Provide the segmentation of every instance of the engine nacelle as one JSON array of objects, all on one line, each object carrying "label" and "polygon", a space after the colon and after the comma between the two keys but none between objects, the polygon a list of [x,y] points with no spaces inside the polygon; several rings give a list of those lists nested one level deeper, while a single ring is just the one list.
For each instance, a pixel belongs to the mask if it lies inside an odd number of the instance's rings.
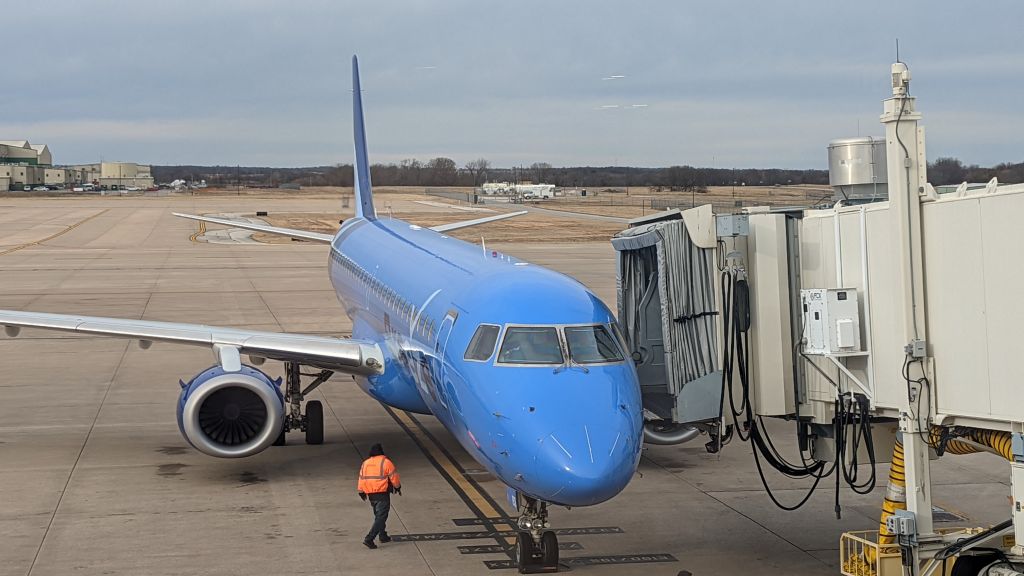
[{"label": "engine nacelle", "polygon": [[198,450],[212,456],[224,458],[246,457],[260,452],[274,443],[284,425],[284,399],[280,389],[281,380],[273,380],[261,371],[244,364],[239,372],[226,372],[218,364],[195,376],[188,384],[181,383],[182,389],[177,408],[177,417],[180,430],[187,441]]}]

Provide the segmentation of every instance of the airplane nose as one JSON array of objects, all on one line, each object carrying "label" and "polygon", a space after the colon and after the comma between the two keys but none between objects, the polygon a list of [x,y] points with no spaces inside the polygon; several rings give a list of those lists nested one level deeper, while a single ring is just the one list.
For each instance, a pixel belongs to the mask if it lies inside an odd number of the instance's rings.
[{"label": "airplane nose", "polygon": [[546,501],[568,506],[585,506],[599,503],[611,498],[623,490],[633,476],[638,459],[639,435],[624,413],[615,418],[616,422],[568,423],[564,426],[552,431],[542,438],[535,459],[535,475],[531,483],[532,492]]}]

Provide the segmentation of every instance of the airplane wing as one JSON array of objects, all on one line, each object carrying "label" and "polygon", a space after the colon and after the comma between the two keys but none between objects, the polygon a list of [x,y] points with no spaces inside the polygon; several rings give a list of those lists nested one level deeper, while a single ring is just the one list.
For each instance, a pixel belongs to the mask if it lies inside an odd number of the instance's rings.
[{"label": "airplane wing", "polygon": [[138,339],[142,348],[147,348],[155,341],[204,346],[212,350],[216,359],[227,372],[235,372],[241,368],[241,354],[256,358],[298,362],[314,367],[362,376],[370,376],[383,373],[384,365],[382,352],[377,344],[369,341],[318,336],[257,331],[192,324],[43,313],[0,310],[0,323],[9,337],[16,337],[22,328],[33,328],[86,334]]},{"label": "airplane wing", "polygon": [[333,239],[333,235],[287,228],[276,227],[232,220],[228,219],[193,215],[178,213],[173,213],[174,216],[224,225],[229,227],[238,228],[273,234],[281,235],[299,239],[322,243],[330,244]]},{"label": "airplane wing", "polygon": [[438,232],[446,232],[459,229],[509,218],[527,214],[529,211],[520,211],[495,215],[476,219],[435,226],[429,229]]},{"label": "airplane wing", "polygon": [[[279,235],[316,242],[330,244],[333,240],[333,236],[321,233],[263,225],[221,218],[201,216],[179,213],[173,213],[175,216],[232,227]],[[529,211],[518,211],[470,220],[434,226],[429,229],[438,232],[446,232],[527,214]]]}]

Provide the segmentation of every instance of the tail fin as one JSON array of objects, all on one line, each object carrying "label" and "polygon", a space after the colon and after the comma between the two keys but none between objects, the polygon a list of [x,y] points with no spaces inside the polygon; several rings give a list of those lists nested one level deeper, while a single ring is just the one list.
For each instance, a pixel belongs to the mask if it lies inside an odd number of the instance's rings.
[{"label": "tail fin", "polygon": [[353,118],[355,157],[355,216],[372,220],[376,218],[373,202],[369,163],[367,153],[364,120],[361,96],[360,79],[357,58],[354,54],[352,62],[353,104]]}]

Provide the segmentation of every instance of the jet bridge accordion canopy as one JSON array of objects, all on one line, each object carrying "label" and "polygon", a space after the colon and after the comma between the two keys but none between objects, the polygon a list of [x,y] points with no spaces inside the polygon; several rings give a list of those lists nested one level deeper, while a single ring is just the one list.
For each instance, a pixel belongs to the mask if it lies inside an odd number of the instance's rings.
[{"label": "jet bridge accordion canopy", "polygon": [[671,220],[647,224],[624,230],[611,240],[617,252],[617,301],[620,324],[639,374],[645,409],[659,418],[681,423],[699,422],[719,418],[721,410],[721,373],[718,366],[716,321],[715,272],[714,249],[702,249],[694,243],[683,220]]}]

